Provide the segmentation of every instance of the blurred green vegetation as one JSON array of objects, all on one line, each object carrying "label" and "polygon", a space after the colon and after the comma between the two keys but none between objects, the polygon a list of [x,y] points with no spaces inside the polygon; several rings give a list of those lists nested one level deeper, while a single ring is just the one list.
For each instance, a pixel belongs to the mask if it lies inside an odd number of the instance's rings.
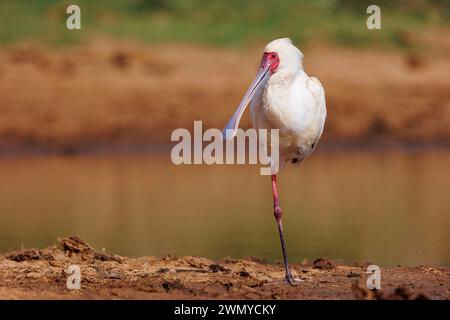
[{"label": "blurred green vegetation", "polygon": [[[364,0],[247,0],[128,0],[0,0],[0,43],[8,43],[30,39],[39,42],[61,44],[77,42],[86,37],[98,34],[127,39],[139,40],[147,43],[164,42],[204,43],[218,45],[234,46],[288,36],[296,41],[307,42],[333,42],[338,44],[358,46],[372,44],[403,46],[402,35],[429,27],[450,27],[450,0],[386,0],[382,1]],[[78,4],[81,8],[82,31],[70,31],[65,28],[66,9],[69,4]],[[376,32],[366,29],[366,9],[369,4],[377,4],[381,7],[382,19],[382,29]]]}]

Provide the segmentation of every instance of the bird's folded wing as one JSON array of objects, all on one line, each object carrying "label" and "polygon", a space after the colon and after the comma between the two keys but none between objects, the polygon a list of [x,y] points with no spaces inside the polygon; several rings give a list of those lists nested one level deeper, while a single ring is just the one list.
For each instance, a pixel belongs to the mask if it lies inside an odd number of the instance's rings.
[{"label": "bird's folded wing", "polygon": [[321,83],[318,79],[314,77],[310,77],[306,82],[306,86],[310,91],[316,99],[318,107],[322,107],[323,104],[325,104],[325,92],[323,87]]},{"label": "bird's folded wing", "polygon": [[314,77],[310,77],[306,82],[306,86],[314,97],[316,101],[316,107],[321,109],[322,111],[322,121],[320,121],[321,125],[321,127],[318,135],[315,140],[313,146],[314,150],[323,132],[325,120],[327,115],[326,105],[325,98],[325,92],[323,87],[321,83],[318,79]]}]

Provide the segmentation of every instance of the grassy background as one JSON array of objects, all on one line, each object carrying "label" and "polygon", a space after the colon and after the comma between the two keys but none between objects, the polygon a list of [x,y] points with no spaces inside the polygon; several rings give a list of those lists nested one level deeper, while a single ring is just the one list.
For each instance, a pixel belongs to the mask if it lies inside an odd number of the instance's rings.
[{"label": "grassy background", "polygon": [[[383,46],[406,46],[405,34],[423,30],[425,28],[446,27],[450,25],[450,0],[391,0],[387,1],[345,0],[283,0],[229,0],[225,1],[213,0],[92,0],[0,0],[0,43],[8,43],[25,40],[55,44],[75,43],[94,34],[98,34],[153,43],[157,42],[196,43],[230,46],[237,46],[279,37],[290,36],[294,41],[309,42],[330,42],[345,45],[360,46],[377,44]],[[77,4],[81,7],[82,31],[68,31],[65,26],[66,9],[69,4]],[[366,6],[376,4],[380,5],[382,13],[382,31],[373,31],[366,29]]]}]

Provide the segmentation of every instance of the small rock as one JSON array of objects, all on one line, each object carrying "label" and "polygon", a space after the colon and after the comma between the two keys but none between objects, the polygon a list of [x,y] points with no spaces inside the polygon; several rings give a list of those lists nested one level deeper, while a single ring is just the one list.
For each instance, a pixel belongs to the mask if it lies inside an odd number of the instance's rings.
[{"label": "small rock", "polygon": [[40,259],[42,254],[39,250],[35,250],[31,249],[33,250],[22,250],[14,252],[11,253],[6,255],[6,258],[17,262],[27,261],[34,260],[38,260]]},{"label": "small rock", "polygon": [[121,263],[123,262],[123,258],[117,255],[110,255],[103,253],[99,252],[95,252],[94,255],[94,259],[95,259],[103,261],[113,261]]},{"label": "small rock", "polygon": [[221,265],[219,264],[212,264],[209,266],[209,270],[214,273],[219,272],[227,272],[230,270],[228,269],[227,269]]},{"label": "small rock", "polygon": [[350,278],[356,278],[361,276],[361,274],[359,273],[353,272],[349,272],[351,273],[347,274],[347,277]]},{"label": "small rock", "polygon": [[178,279],[174,281],[166,281],[162,283],[163,288],[168,292],[175,289],[183,289],[184,287],[182,283]]},{"label": "small rock", "polygon": [[317,258],[313,263],[314,268],[319,269],[323,269],[327,270],[334,269],[335,267],[335,263],[332,261],[326,258]]},{"label": "small rock", "polygon": [[244,270],[243,270],[239,272],[239,276],[248,278],[249,276],[250,278],[250,273]]}]

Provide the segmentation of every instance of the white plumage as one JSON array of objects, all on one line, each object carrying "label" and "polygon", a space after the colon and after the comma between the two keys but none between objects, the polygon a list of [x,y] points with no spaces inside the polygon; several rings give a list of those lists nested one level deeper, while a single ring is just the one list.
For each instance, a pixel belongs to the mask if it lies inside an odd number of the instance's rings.
[{"label": "white plumage", "polygon": [[234,136],[245,108],[250,102],[252,124],[255,129],[279,129],[279,148],[281,162],[285,161],[300,162],[314,150],[322,134],[326,116],[325,92],[319,80],[306,74],[303,68],[303,55],[300,50],[293,45],[290,39],[282,38],[270,42],[265,48],[260,69],[255,79],[245,95],[239,106],[225,128],[224,132],[227,139]]},{"label": "white plumage", "polygon": [[306,74],[302,66],[303,54],[292,43],[287,37],[270,42],[265,48],[265,52],[277,52],[280,62],[278,68],[268,79],[265,84],[255,94],[251,101],[251,119],[254,128],[279,129],[280,137],[280,159],[286,161],[299,162],[311,154],[322,134],[326,116],[325,92],[319,80]]}]

